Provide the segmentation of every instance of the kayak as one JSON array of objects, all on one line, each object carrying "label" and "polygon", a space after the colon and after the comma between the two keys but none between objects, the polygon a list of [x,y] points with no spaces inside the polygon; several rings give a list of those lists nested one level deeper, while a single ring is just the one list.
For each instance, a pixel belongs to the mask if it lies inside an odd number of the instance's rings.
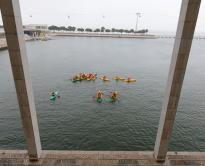
[{"label": "kayak", "polygon": [[99,103],[102,103],[102,98],[98,98],[95,100]]},{"label": "kayak", "polygon": [[126,80],[128,79],[122,81],[129,83],[136,82],[136,79]]},{"label": "kayak", "polygon": [[71,79],[73,83],[80,81],[82,80],[79,79]]},{"label": "kayak", "polygon": [[113,103],[117,101],[119,99],[115,98],[115,99],[111,97],[110,96],[110,101],[109,102]]},{"label": "kayak", "polygon": [[112,79],[117,81],[121,80],[122,81],[126,79],[122,77],[115,77]]},{"label": "kayak", "polygon": [[56,91],[55,90],[54,95],[50,95],[50,100],[54,101],[54,99],[55,101],[57,97],[61,97],[60,96],[58,91]]},{"label": "kayak", "polygon": [[105,79],[102,77],[99,78],[103,81],[111,81],[107,78]]},{"label": "kayak", "polygon": [[97,79],[95,78],[87,78],[87,81],[95,81]]},{"label": "kayak", "polygon": [[56,96],[50,96],[50,100],[54,101],[55,99],[56,101]]}]

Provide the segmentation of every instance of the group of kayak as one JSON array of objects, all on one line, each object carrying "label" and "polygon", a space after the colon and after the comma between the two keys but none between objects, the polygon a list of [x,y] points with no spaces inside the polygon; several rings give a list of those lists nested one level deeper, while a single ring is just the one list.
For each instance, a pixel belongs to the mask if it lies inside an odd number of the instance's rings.
[{"label": "group of kayak", "polygon": [[74,78],[70,79],[74,82],[83,81],[84,80],[91,81],[95,81],[97,77],[97,74],[91,73],[85,74],[87,73],[81,73],[79,74],[78,74],[72,77]]},{"label": "group of kayak", "polygon": [[[109,99],[106,101],[113,103],[119,100],[119,93],[116,91],[112,91],[111,93],[110,91]],[[104,92],[100,90],[99,89],[96,93],[96,96],[95,94],[94,98],[98,103],[102,103],[104,98]],[[60,95],[58,91],[54,91],[49,93],[50,99],[50,101],[54,101],[59,98],[60,98]]]},{"label": "group of kayak", "polygon": [[[113,91],[111,92],[110,93],[109,98],[109,102],[112,102],[113,103],[119,100],[119,93],[117,91]],[[96,94],[95,98],[98,103],[102,103],[104,96],[104,92],[100,90],[99,89],[96,93]]]},{"label": "group of kayak", "polygon": [[[79,73],[81,74],[78,74],[72,77],[74,78],[70,79],[73,81],[71,82],[76,82],[85,80],[90,81],[95,81],[97,78],[97,74],[89,73],[88,74],[84,73]],[[121,81],[129,83],[136,82],[136,79],[132,79],[131,77],[126,78],[117,76],[112,79],[116,81]],[[99,78],[101,80],[105,82],[109,82],[110,80],[107,76],[103,76]]]},{"label": "group of kayak", "polygon": [[[134,82],[136,82],[136,79],[132,79],[131,77],[126,78],[117,76],[112,79],[116,81],[121,81],[129,83]],[[104,76],[99,78],[103,81],[110,81],[110,79],[106,76]]]},{"label": "group of kayak", "polygon": [[[85,80],[90,81],[95,81],[97,78],[97,74],[95,73],[80,73],[76,75],[71,79],[74,83],[76,82]],[[109,99],[105,101],[113,102],[111,103],[118,101],[119,99],[119,93],[116,91],[111,91],[109,95]],[[131,77],[126,78],[117,76],[113,78],[113,80],[126,82],[129,83],[136,82],[136,79],[132,79]],[[98,103],[101,103],[104,99],[104,92],[100,90],[99,89],[96,93],[96,95],[94,97]],[[51,101],[55,101],[56,99],[60,98],[59,92],[58,91],[54,91],[49,93],[50,99]],[[110,80],[107,76],[103,76],[99,78],[99,79],[105,82],[109,82]]]}]

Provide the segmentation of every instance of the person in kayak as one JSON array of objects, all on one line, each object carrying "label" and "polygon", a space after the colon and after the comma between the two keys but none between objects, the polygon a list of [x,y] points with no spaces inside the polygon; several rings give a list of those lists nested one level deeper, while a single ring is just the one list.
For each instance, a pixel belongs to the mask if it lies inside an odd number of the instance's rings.
[{"label": "person in kayak", "polygon": [[119,93],[116,91],[112,91],[114,92],[110,92],[110,98],[112,102],[114,102],[118,99]]},{"label": "person in kayak", "polygon": [[59,92],[57,91],[53,91],[49,93],[50,99],[51,100],[53,101],[57,99],[55,98],[60,98]]},{"label": "person in kayak", "polygon": [[74,82],[76,80],[79,80],[79,76],[77,75],[76,74],[73,78]]},{"label": "person in kayak", "polygon": [[103,76],[102,79],[105,80],[108,78],[105,76]]},{"label": "person in kayak", "polygon": [[98,90],[96,93],[96,98],[97,102],[102,102],[102,98],[104,94],[101,90]]},{"label": "person in kayak", "polygon": [[105,81],[110,81],[108,77],[107,76],[103,76],[99,78],[102,80]]},{"label": "person in kayak", "polygon": [[97,74],[92,74],[90,77],[90,79],[95,80],[97,76]]},{"label": "person in kayak", "polygon": [[127,80],[129,82],[131,82],[131,77],[128,77]]}]

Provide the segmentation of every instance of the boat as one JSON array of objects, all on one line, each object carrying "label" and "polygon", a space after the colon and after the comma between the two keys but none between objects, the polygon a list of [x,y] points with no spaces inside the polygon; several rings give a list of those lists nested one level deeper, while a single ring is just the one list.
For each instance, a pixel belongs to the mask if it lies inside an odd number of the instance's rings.
[{"label": "boat", "polygon": [[125,80],[125,78],[116,76],[117,77],[112,78],[114,79],[112,80],[121,81]]},{"label": "boat", "polygon": [[102,103],[102,98],[96,98],[96,100],[98,103]]},{"label": "boat", "polygon": [[109,80],[106,76],[106,78],[102,77],[100,77],[101,80],[107,82],[105,81],[110,81],[110,78]]},{"label": "boat", "polygon": [[127,79],[122,81],[125,81],[123,82],[131,83],[136,82],[136,79],[128,79],[130,80]]},{"label": "boat", "polygon": [[54,91],[56,92],[52,92],[49,99],[52,101],[56,100],[57,96],[59,99],[60,96],[58,91]]}]

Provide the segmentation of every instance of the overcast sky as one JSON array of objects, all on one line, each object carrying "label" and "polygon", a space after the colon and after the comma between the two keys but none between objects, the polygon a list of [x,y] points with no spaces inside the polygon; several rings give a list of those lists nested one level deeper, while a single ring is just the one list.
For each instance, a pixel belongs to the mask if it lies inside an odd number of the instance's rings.
[{"label": "overcast sky", "polygon": [[[181,0],[20,0],[21,11],[22,11],[23,24],[36,24],[61,25],[66,26],[71,25],[79,27],[89,27],[94,28],[104,26],[109,28],[113,27],[118,28],[134,28],[136,23],[136,12],[142,13],[142,16],[139,21],[139,28],[146,28],[152,31],[176,31],[177,23],[181,4]],[[202,0],[201,8],[196,30],[199,32],[205,32],[205,4],[204,0]]]}]

